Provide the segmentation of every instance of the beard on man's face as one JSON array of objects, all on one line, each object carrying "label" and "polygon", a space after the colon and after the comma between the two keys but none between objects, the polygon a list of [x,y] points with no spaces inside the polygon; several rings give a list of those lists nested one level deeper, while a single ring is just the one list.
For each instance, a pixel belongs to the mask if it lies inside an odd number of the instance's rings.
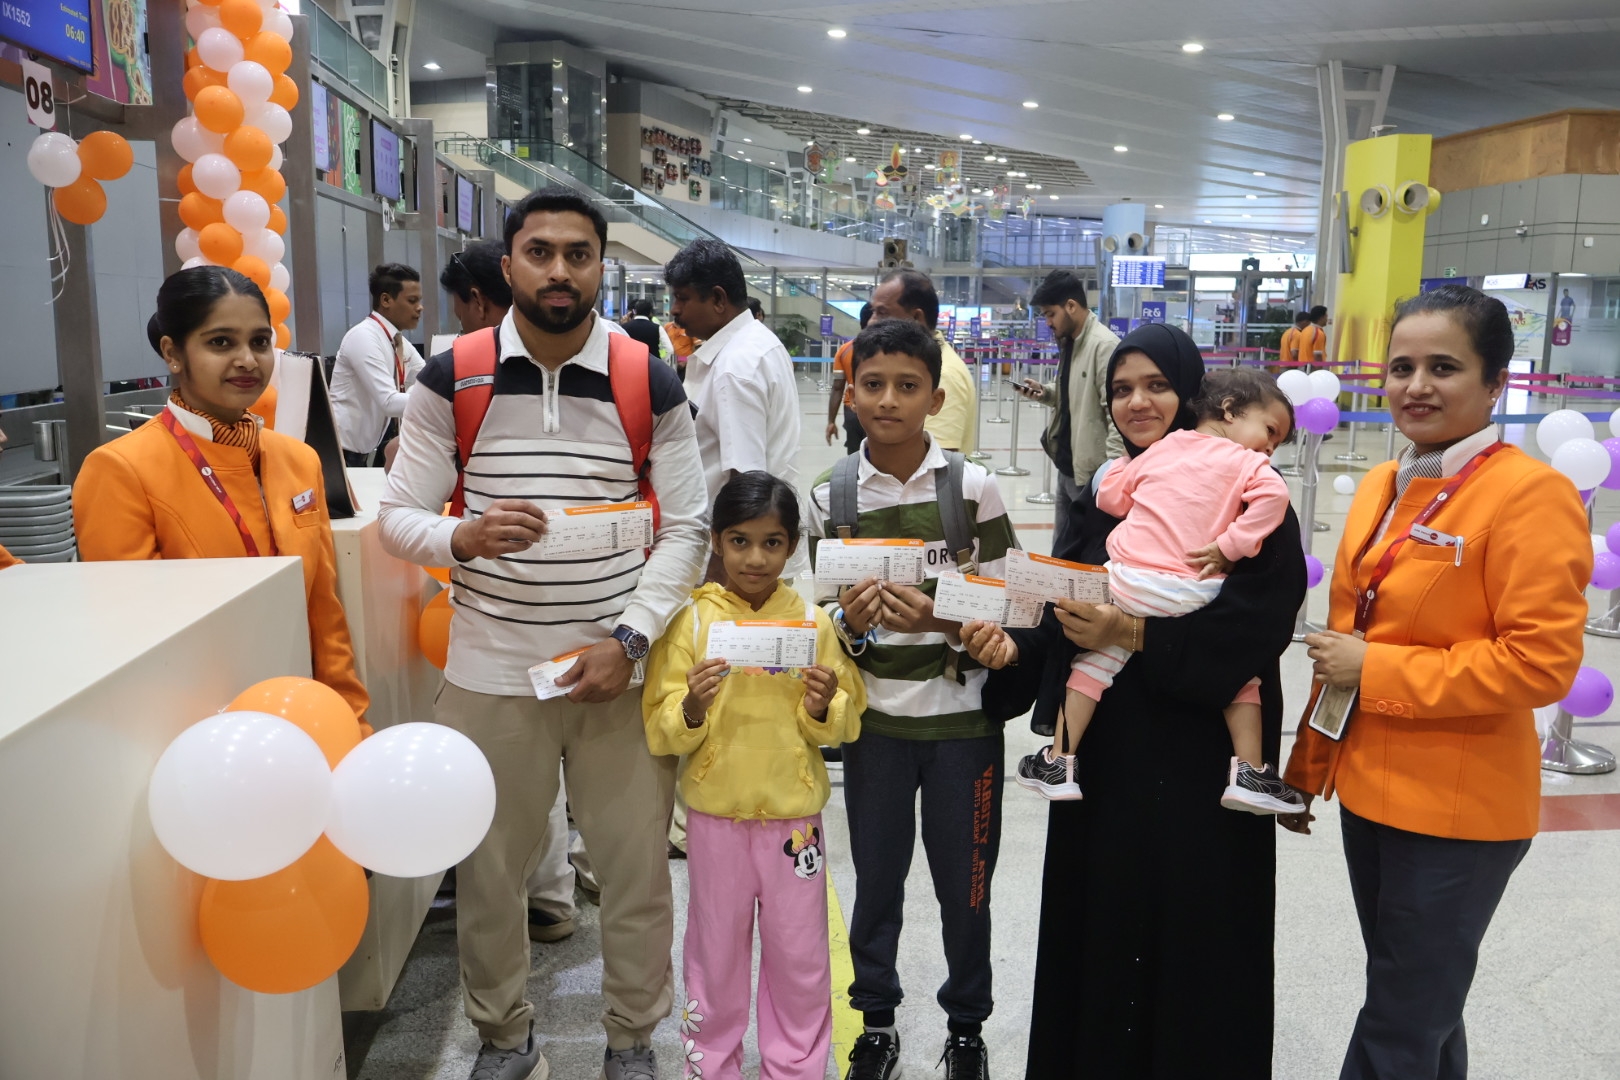
[{"label": "beard on man's face", "polygon": [[[534,294],[514,293],[514,303],[529,322],[544,332],[556,334],[565,334],[577,328],[590,316],[595,304],[595,297],[586,300],[579,290],[566,286],[554,286]],[[545,303],[546,299],[558,295],[565,295],[572,298],[573,303],[565,307]]]}]

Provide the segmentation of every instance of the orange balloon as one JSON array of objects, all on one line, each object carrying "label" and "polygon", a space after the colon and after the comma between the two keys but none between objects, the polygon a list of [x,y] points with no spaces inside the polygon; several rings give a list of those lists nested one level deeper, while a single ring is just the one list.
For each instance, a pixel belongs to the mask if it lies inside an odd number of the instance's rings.
[{"label": "orange balloon", "polygon": [[245,114],[244,106],[236,94],[224,86],[209,86],[199,91],[194,102],[194,110],[197,121],[207,130],[220,134],[229,133],[242,124]]},{"label": "orange balloon", "polygon": [[[221,201],[207,196],[197,191],[192,191],[181,198],[179,205],[179,215],[185,224],[199,233],[209,225],[223,222],[223,210]],[[189,173],[187,179],[189,183]]]},{"label": "orange balloon", "polygon": [[269,31],[262,31],[244,42],[244,56],[246,60],[257,62],[266,68],[273,75],[282,75],[291,63],[292,55],[290,44],[278,35]]},{"label": "orange balloon", "polygon": [[274,329],[276,347],[285,350],[289,348],[291,344],[291,335],[290,328],[284,323],[276,325]]},{"label": "orange balloon", "polygon": [[374,728],[362,720],[359,725],[362,739],[368,738],[375,733]]},{"label": "orange balloon", "polygon": [[273,206],[286,194],[286,184],[279,171],[267,168],[262,168],[253,172],[243,172],[239,188],[258,193]]},{"label": "orange balloon", "polygon": [[80,225],[89,225],[99,220],[106,211],[107,201],[104,190],[94,178],[82,174],[74,183],[54,190],[53,201],[58,213],[67,221]]},{"label": "orange balloon", "polygon": [[265,994],[284,994],[311,988],[333,975],[358,946],[369,914],[369,890],[364,871],[322,836],[304,856],[287,868],[265,877],[242,881],[209,880],[204,887],[198,914],[198,927],[204,949],[221,974],[243,988]]},{"label": "orange balloon", "polygon": [[265,285],[261,287],[265,294],[271,318],[273,324],[284,324],[289,316],[291,311],[290,300],[284,292]]},{"label": "orange balloon", "polygon": [[235,228],[223,222],[214,222],[199,230],[199,246],[203,256],[216,265],[231,266],[243,255],[243,243],[241,235]]},{"label": "orange balloon", "polygon": [[196,47],[192,46],[185,51],[184,58],[185,67],[187,71],[203,65],[198,51]]},{"label": "orange balloon", "polygon": [[219,5],[219,17],[222,26],[232,34],[246,41],[260,32],[264,15],[255,0],[223,0]]},{"label": "orange balloon", "polygon": [[243,173],[256,172],[267,167],[272,157],[273,145],[268,135],[260,129],[252,126],[240,126],[225,136],[223,152]]},{"label": "orange balloon", "polygon": [[446,589],[439,592],[425,607],[419,619],[418,632],[418,644],[423,654],[435,667],[443,669],[447,662],[451,619],[450,590]]},{"label": "orange balloon", "polygon": [[268,100],[290,111],[295,107],[300,98],[300,93],[297,83],[289,76],[282,74],[276,76],[272,92]]},{"label": "orange balloon", "polygon": [[79,143],[78,152],[83,172],[98,180],[109,181],[120,179],[129,172],[133,164],[133,152],[131,146],[123,136],[111,131],[95,131],[85,136]]},{"label": "orange balloon", "polygon": [[192,163],[185,163],[180,169],[177,176],[177,186],[182,196],[195,193],[197,189],[192,177]]},{"label": "orange balloon", "polygon": [[211,7],[218,6],[221,0],[198,0],[198,2],[204,6],[209,6]]},{"label": "orange balloon", "polygon": [[278,205],[271,204],[270,209],[270,217],[267,227],[279,234],[284,235],[287,229],[287,221],[285,213]]},{"label": "orange balloon", "polygon": [[235,698],[226,711],[256,711],[284,718],[308,733],[321,748],[330,766],[335,767],[360,740],[358,722],[351,707],[337,691],[312,679],[300,677],[277,677],[254,684]]},{"label": "orange balloon", "polygon": [[203,89],[209,86],[224,85],[224,80],[209,68],[200,65],[188,68],[183,78],[182,85],[187,100],[194,102],[197,95]]},{"label": "orange balloon", "polygon": [[270,268],[264,260],[258,257],[244,254],[232,263],[232,268],[254,282],[262,291],[269,288],[270,276]]},{"label": "orange balloon", "polygon": [[426,573],[433,579],[446,584],[450,583],[450,568],[429,567],[424,569]]}]

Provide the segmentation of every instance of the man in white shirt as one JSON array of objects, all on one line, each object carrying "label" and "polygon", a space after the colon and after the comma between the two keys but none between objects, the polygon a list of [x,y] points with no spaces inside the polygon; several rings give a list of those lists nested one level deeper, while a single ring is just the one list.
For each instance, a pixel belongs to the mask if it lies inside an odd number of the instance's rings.
[{"label": "man in white shirt", "polygon": [[331,385],[331,403],[347,467],[366,467],[389,434],[390,421],[398,421],[405,411],[406,392],[425,363],[413,345],[404,339],[403,332],[415,329],[421,320],[423,297],[420,275],[414,268],[392,262],[374,267],[369,279],[372,312],[347,332],[338,350]]},{"label": "man in white shirt", "polygon": [[[761,469],[798,488],[797,460],[800,441],[800,408],[790,355],[772,331],[750,313],[744,274],[737,256],[720,240],[704,238],[689,243],[666,264],[665,280],[670,289],[672,317],[689,334],[703,341],[688,361],[685,387],[696,410],[696,428],[710,508],[723,484],[734,474]],[[809,572],[807,545],[801,542],[784,570],[784,578],[804,577]]]}]

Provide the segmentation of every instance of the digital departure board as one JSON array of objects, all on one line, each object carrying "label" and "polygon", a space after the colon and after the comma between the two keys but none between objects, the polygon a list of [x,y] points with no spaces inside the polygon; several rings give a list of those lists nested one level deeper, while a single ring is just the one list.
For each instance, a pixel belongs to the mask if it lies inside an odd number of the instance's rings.
[{"label": "digital departure board", "polygon": [[0,0],[0,37],[32,52],[38,53],[84,72],[92,72],[94,68],[91,28],[90,0]]},{"label": "digital departure board", "polygon": [[1125,288],[1162,288],[1165,284],[1166,261],[1163,257],[1143,256],[1114,256],[1112,261],[1111,286]]}]

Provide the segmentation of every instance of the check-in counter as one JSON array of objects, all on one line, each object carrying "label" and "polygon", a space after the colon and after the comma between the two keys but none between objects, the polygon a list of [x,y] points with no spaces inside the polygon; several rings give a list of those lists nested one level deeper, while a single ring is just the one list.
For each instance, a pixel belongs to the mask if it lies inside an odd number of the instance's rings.
[{"label": "check-in counter", "polygon": [[137,1080],[329,1080],[345,1076],[337,977],[301,993],[271,996],[241,990],[220,976],[200,947],[196,916],[204,880],[176,865],[157,843],[149,823],[145,796],[153,766],[173,738],[262,678],[311,672],[302,570],[295,558],[22,565],[0,572],[0,1076]]},{"label": "check-in counter", "polygon": [[[376,729],[403,722],[430,722],[442,674],[423,658],[416,642],[418,620],[423,606],[440,587],[420,567],[395,558],[382,549],[376,514],[386,481],[382,469],[350,469],[347,474],[358,507],[355,517],[333,521],[339,595],[345,609],[356,656],[357,673],[372,697],[368,720]],[[363,938],[339,976],[342,1007],[347,1012],[383,1009],[417,935],[443,875],[437,874],[425,878],[401,879],[371,875],[371,913]]]}]

